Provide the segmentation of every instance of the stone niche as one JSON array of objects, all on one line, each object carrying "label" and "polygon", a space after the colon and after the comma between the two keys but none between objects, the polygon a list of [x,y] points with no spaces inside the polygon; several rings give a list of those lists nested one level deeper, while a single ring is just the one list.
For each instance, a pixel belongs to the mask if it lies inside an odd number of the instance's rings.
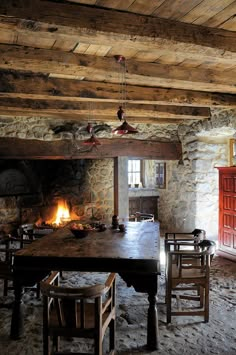
[{"label": "stone niche", "polygon": [[113,159],[96,160],[84,159],[79,160],[29,160],[19,161],[13,160],[0,162],[0,230],[8,233],[20,224],[42,222],[48,222],[55,213],[60,201],[65,201],[69,209],[70,213],[72,219],[84,219],[88,220],[92,218],[105,221],[110,220],[113,214],[114,205],[113,166]]}]

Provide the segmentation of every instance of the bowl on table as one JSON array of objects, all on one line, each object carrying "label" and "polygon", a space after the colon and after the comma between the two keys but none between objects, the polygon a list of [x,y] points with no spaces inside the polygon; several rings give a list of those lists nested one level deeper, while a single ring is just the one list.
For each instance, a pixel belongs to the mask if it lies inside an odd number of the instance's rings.
[{"label": "bowl on table", "polygon": [[73,234],[76,238],[82,238],[86,237],[93,228],[89,223],[74,222],[70,225],[70,229]]},{"label": "bowl on table", "polygon": [[71,228],[70,230],[76,238],[83,238],[87,236],[89,232],[89,230],[87,229],[77,229]]}]

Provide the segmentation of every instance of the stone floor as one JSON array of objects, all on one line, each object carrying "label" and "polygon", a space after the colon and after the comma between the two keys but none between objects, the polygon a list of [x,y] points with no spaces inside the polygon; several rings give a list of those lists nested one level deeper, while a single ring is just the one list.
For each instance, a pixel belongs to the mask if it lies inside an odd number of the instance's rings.
[{"label": "stone floor", "polygon": [[[160,286],[158,303],[160,335],[160,350],[151,352],[145,349],[146,337],[147,310],[148,304],[146,295],[137,293],[131,288],[127,288],[122,279],[117,276],[117,354],[141,354],[178,355],[182,354],[191,355],[205,354],[236,355],[236,337],[235,333],[236,325],[236,263],[215,255],[212,265],[211,274],[210,301],[210,323],[203,323],[201,318],[195,317],[190,318],[184,317],[175,317],[170,325],[166,325],[166,309],[164,303],[164,266],[162,266],[162,274],[160,278]],[[26,292],[24,296],[25,310],[25,335],[21,340],[13,341],[9,339],[11,310],[4,308],[0,308],[0,355],[42,355],[42,305],[41,300],[36,300],[34,293]],[[65,281],[72,285],[78,284],[82,279],[86,284],[91,278],[91,274],[85,273],[63,273]],[[81,343],[75,340],[68,342],[63,342],[66,348],[76,350],[88,347]],[[0,302],[9,302],[14,298],[11,294],[7,300],[0,296]],[[104,274],[96,274],[96,278],[104,279]],[[2,296],[2,284],[0,284],[0,293]]]}]

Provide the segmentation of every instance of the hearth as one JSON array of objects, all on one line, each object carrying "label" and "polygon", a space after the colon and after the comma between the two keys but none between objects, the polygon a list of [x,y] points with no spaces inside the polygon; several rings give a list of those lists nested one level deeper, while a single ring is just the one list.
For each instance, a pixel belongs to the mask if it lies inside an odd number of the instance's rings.
[{"label": "hearth", "polygon": [[[113,159],[101,160],[82,159],[78,160],[0,160],[0,233],[15,233],[17,229],[20,225],[29,224],[43,228],[47,227],[48,225],[53,227],[64,224],[71,220],[81,219],[86,220],[93,218],[100,221],[111,220],[113,213],[114,202],[113,195]],[[62,215],[58,217],[58,209]]]}]

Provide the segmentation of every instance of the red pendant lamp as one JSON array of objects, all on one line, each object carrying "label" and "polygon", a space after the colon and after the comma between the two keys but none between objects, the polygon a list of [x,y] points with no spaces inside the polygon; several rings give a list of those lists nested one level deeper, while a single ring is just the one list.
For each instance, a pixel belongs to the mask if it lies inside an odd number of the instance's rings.
[{"label": "red pendant lamp", "polygon": [[86,140],[81,144],[89,146],[94,146],[101,145],[101,144],[97,138],[92,134],[90,138]]},{"label": "red pendant lamp", "polygon": [[126,119],[122,124],[115,129],[113,131],[114,134],[120,134],[118,135],[129,134],[133,134],[138,133],[138,130],[127,123]]}]

